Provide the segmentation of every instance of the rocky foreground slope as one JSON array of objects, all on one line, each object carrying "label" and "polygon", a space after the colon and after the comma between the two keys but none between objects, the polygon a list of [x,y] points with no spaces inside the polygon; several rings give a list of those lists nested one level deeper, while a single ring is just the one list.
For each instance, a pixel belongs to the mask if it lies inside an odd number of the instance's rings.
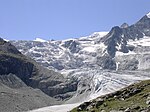
[{"label": "rocky foreground slope", "polygon": [[71,111],[72,112],[150,112],[150,80],[146,80],[139,83],[133,84],[129,86],[118,91],[114,92],[113,93],[102,96],[90,101],[86,102],[85,102],[76,108]]}]

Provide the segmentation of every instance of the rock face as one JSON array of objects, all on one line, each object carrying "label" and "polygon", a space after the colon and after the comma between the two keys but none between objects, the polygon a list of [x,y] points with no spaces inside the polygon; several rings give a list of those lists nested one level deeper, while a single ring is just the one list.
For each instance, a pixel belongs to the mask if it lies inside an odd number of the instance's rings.
[{"label": "rock face", "polygon": [[97,57],[97,64],[101,66],[103,70],[104,69],[108,69],[112,70],[116,69],[116,64],[114,60],[108,55],[105,55],[101,57]]},{"label": "rock face", "polygon": [[7,75],[0,75],[0,80],[1,84],[5,85],[11,88],[17,88],[26,87],[26,84],[22,81],[15,75],[11,73]]},{"label": "rock face", "polygon": [[10,55],[8,55],[4,53],[3,55],[3,52],[0,56],[0,74],[7,74],[11,73],[14,74],[22,80],[27,84],[29,84],[31,76],[36,74],[32,74],[32,72],[35,70],[34,65],[26,60],[23,60],[23,55],[21,55],[17,57],[14,57],[16,56],[12,54],[12,57],[10,53]]},{"label": "rock face", "polygon": [[18,54],[22,54],[15,48],[17,47],[12,46],[11,43],[4,41],[1,37],[0,39],[0,51],[2,52],[9,53]]},{"label": "rock face", "polygon": [[[115,52],[117,51],[116,47],[118,44],[118,43],[122,44],[122,46],[126,44],[127,43],[123,40],[122,39],[122,32],[123,32],[121,28],[117,26],[115,27],[113,27],[109,33],[105,36],[103,37],[101,41],[104,42],[105,45],[107,45],[107,50],[108,54],[112,57],[115,57]],[[121,47],[121,49],[123,52],[127,52],[126,49],[124,51]]]}]

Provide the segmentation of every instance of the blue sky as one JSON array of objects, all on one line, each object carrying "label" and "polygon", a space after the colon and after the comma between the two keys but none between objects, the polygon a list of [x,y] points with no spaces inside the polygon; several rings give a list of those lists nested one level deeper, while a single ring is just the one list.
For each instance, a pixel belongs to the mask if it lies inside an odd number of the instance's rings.
[{"label": "blue sky", "polygon": [[101,31],[109,31],[113,26],[120,25],[126,21],[129,25],[134,23],[147,13],[150,12],[150,0],[0,0],[0,36],[7,39],[12,40],[32,40],[38,37],[45,39],[53,39],[58,40],[70,38],[77,38],[81,36],[85,36],[89,35],[94,32]]}]

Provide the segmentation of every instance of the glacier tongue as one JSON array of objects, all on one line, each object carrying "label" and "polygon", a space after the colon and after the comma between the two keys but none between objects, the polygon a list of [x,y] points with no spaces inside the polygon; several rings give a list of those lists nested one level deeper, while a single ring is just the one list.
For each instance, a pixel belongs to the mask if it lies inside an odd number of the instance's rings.
[{"label": "glacier tongue", "polygon": [[[72,72],[68,71],[68,77],[72,77],[77,78],[79,82],[78,87],[78,89],[75,96],[68,101],[66,102],[71,103],[75,103],[87,101],[95,98],[99,96],[107,94],[118,90],[131,84],[141,80],[150,79],[150,77],[148,74],[148,72],[132,71],[114,71],[104,70],[92,69],[88,68],[90,69],[77,69]],[[66,72],[67,74],[67,71]]]},{"label": "glacier tongue", "polygon": [[[93,80],[95,83],[95,87],[97,87],[95,91],[90,95],[91,99],[97,98],[99,96],[114,92],[115,91],[116,91],[131,84],[136,82],[142,80],[150,79],[150,76],[145,73],[141,73],[137,71],[123,72],[102,72],[101,70],[101,74],[99,74],[95,75]],[[138,75],[139,74],[141,75]]]}]

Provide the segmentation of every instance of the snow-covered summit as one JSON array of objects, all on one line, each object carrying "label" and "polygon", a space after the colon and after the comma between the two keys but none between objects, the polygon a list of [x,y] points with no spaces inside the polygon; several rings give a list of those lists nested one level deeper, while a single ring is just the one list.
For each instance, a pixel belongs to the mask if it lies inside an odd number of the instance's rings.
[{"label": "snow-covered summit", "polygon": [[150,17],[150,12],[146,14],[149,19]]},{"label": "snow-covered summit", "polygon": [[48,42],[48,41],[40,38],[36,38],[36,39],[32,41],[43,42]]}]

